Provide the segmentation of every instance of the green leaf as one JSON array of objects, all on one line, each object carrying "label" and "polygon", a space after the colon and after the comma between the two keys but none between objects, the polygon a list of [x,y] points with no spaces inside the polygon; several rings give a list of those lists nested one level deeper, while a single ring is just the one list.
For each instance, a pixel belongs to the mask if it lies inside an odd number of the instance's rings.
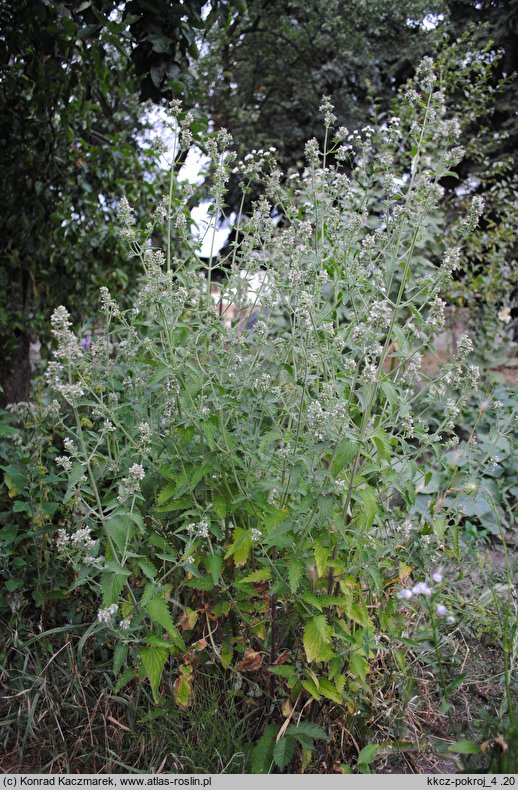
[{"label": "green leaf", "polygon": [[270,580],[271,576],[271,568],[263,568],[249,574],[235,581],[234,583],[237,584],[251,583]]},{"label": "green leaf", "polygon": [[157,502],[158,506],[162,506],[167,502],[174,497],[177,489],[177,482],[165,485],[159,492],[157,498]]},{"label": "green leaf", "polygon": [[212,555],[207,555],[204,559],[204,564],[207,571],[208,571],[212,578],[214,585],[216,585],[221,575],[221,571],[223,566],[223,559],[220,554],[216,554]]},{"label": "green leaf", "polygon": [[381,388],[389,404],[390,408],[392,412],[397,408],[399,401],[397,391],[391,382],[387,381],[381,382]]},{"label": "green leaf", "polygon": [[356,455],[358,446],[348,439],[343,439],[337,446],[334,459],[332,464],[331,471],[333,478],[336,478],[343,469],[350,464]]},{"label": "green leaf", "polygon": [[318,499],[318,518],[320,523],[324,523],[325,521],[329,519],[333,512],[335,505],[335,501],[334,497],[328,496],[320,496]]},{"label": "green leaf", "polygon": [[303,575],[304,571],[304,565],[300,560],[296,559],[291,559],[288,564],[288,576],[290,589],[292,593],[296,593],[299,587],[301,579]]},{"label": "green leaf", "polygon": [[122,591],[126,583],[127,575],[120,573],[121,574],[104,571],[101,576],[101,585],[103,596],[103,606],[106,607],[118,602]]},{"label": "green leaf", "polygon": [[287,679],[291,677],[295,673],[295,669],[293,666],[285,664],[287,665],[271,666],[268,667],[268,672]]},{"label": "green leaf", "polygon": [[357,651],[352,653],[349,659],[349,664],[348,671],[354,678],[358,678],[364,683],[367,675],[370,670],[369,662],[361,652]]},{"label": "green leaf", "polygon": [[342,694],[338,690],[334,684],[326,678],[319,678],[319,685],[318,690],[321,695],[337,703],[338,704],[342,704],[343,700]]},{"label": "green leaf", "polygon": [[294,739],[290,738],[286,736],[280,738],[275,744],[273,751],[273,760],[279,769],[284,770],[288,766],[292,759],[296,743]]},{"label": "green leaf", "polygon": [[180,667],[178,678],[173,685],[173,689],[175,701],[181,708],[186,709],[189,707],[192,701],[192,690],[193,680],[191,667]]},{"label": "green leaf", "polygon": [[371,486],[368,485],[360,491],[360,497],[363,504],[363,508],[360,519],[362,525],[368,528],[371,527],[378,510],[378,502],[376,492]]},{"label": "green leaf", "polygon": [[365,603],[358,601],[354,601],[346,598],[344,601],[346,613],[349,619],[350,619],[364,627],[368,626],[372,626],[372,622],[369,616]]},{"label": "green leaf", "polygon": [[461,740],[448,745],[448,751],[452,753],[459,754],[476,754],[480,752],[480,745],[470,740]]},{"label": "green leaf", "polygon": [[329,740],[329,739],[324,730],[316,724],[304,720],[297,725],[294,724],[289,726],[286,731],[286,735],[296,738],[300,735],[308,737],[314,740]]},{"label": "green leaf", "polygon": [[331,548],[317,544],[314,548],[315,563],[317,568],[318,577],[321,577],[326,570]]},{"label": "green leaf", "polygon": [[128,653],[128,646],[124,644],[117,644],[114,650],[113,661],[113,671],[115,675],[118,675],[122,667],[126,662]]},{"label": "green leaf", "polygon": [[75,487],[83,475],[84,473],[84,465],[79,462],[74,462],[71,471],[69,475],[68,484],[68,488],[63,498],[64,503],[74,496],[75,492]]},{"label": "green leaf", "polygon": [[245,564],[250,554],[253,544],[251,535],[251,531],[238,527],[234,530],[233,537],[233,541],[225,556],[226,559],[232,556],[237,568]]},{"label": "green leaf", "polygon": [[153,598],[146,604],[145,609],[152,620],[163,628],[170,636],[174,644],[183,651],[187,650],[185,644],[178,630],[174,624],[167,603],[163,597],[159,596]]},{"label": "green leaf", "polygon": [[173,512],[179,510],[187,509],[192,506],[192,498],[187,496],[185,497],[181,497],[177,499],[172,499],[161,505],[156,508],[157,512]]},{"label": "green leaf", "polygon": [[127,669],[121,676],[117,682],[114,687],[114,691],[117,693],[129,682],[136,677],[135,671],[131,669]]},{"label": "green leaf", "polygon": [[151,687],[155,703],[158,703],[159,699],[158,691],[162,674],[168,655],[168,649],[161,647],[146,647],[140,649],[139,653],[146,676],[149,680]]},{"label": "green leaf", "polygon": [[4,585],[8,592],[13,592],[23,586],[23,582],[18,580],[7,580]]},{"label": "green leaf", "polygon": [[377,428],[371,437],[376,447],[380,459],[385,460],[390,460],[391,454],[391,443],[390,436],[381,428]]},{"label": "green leaf", "polygon": [[267,533],[272,530],[281,525],[285,520],[288,513],[287,509],[279,510],[275,509],[270,512],[264,515],[263,521],[265,529]]},{"label": "green leaf", "polygon": [[139,558],[137,563],[140,568],[148,579],[153,580],[157,574],[157,570],[152,562],[147,558],[143,557]]},{"label": "green leaf", "polygon": [[133,535],[134,527],[132,520],[126,516],[118,515],[112,515],[106,522],[106,529],[116,546],[120,551],[124,551],[131,540]]},{"label": "green leaf", "polygon": [[201,591],[209,591],[214,589],[215,584],[212,577],[208,576],[201,576],[203,577],[189,579],[185,584],[189,588]]},{"label": "green leaf", "polygon": [[266,774],[270,772],[270,768],[273,760],[273,751],[275,746],[276,738],[280,728],[278,724],[269,724],[254,748],[252,755],[252,774]]},{"label": "green leaf", "polygon": [[319,700],[321,699],[321,695],[314,681],[309,679],[306,679],[301,681],[302,686],[314,699]]},{"label": "green leaf", "polygon": [[379,744],[368,744],[364,747],[363,747],[359,753],[357,760],[358,765],[369,765],[372,761],[377,755],[380,748]]},{"label": "green leaf", "polygon": [[332,628],[327,622],[325,615],[319,615],[306,622],[304,629],[304,635],[303,639],[306,656],[309,663],[316,661],[328,661],[333,655],[333,651],[331,647],[331,636],[333,632]]}]

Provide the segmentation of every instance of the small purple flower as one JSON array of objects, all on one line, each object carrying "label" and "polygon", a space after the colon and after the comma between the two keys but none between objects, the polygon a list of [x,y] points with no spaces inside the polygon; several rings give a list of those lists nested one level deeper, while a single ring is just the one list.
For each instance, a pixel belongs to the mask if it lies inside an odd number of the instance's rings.
[{"label": "small purple flower", "polygon": [[436,571],[436,572],[432,574],[432,578],[434,582],[438,583],[438,584],[442,582],[443,578],[442,574],[440,571]]},{"label": "small purple flower", "polygon": [[81,342],[81,347],[86,350],[90,349],[91,347],[92,342],[92,338],[89,334],[88,336],[84,337]]},{"label": "small purple flower", "polygon": [[440,616],[445,616],[447,613],[447,608],[443,604],[439,604],[437,607],[437,614]]},{"label": "small purple flower", "polygon": [[448,616],[447,619],[447,623],[450,624],[454,624],[455,622],[455,618],[452,616]]},{"label": "small purple flower", "polygon": [[399,591],[399,598],[403,600],[408,600],[412,598],[412,593],[409,589],[405,588],[404,588]]},{"label": "small purple flower", "polygon": [[428,597],[432,594],[431,590],[425,582],[420,582],[415,584],[411,591],[413,595],[424,595]]}]

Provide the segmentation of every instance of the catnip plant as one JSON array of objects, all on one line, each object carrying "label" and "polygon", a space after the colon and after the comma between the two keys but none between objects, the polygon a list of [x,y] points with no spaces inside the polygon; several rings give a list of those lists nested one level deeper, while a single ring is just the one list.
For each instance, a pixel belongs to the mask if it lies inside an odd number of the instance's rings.
[{"label": "catnip plant", "polygon": [[[123,311],[106,288],[100,293],[104,328],[85,343],[73,332],[66,308],[58,307],[51,320],[57,347],[46,377],[62,402],[61,419],[68,434],[59,462],[69,482],[65,500],[73,504],[73,519],[56,537],[59,553],[76,566],[76,587],[87,585],[99,599],[99,612],[89,632],[102,631],[114,649],[114,669],[121,685],[135,678],[148,678],[156,701],[166,661],[175,672],[174,694],[179,706],[188,706],[195,686],[195,663],[218,660],[254,695],[271,694],[274,700],[329,699],[353,711],[370,699],[369,678],[387,644],[407,627],[407,611],[398,594],[413,568],[406,563],[417,542],[424,545],[430,574],[450,557],[449,530],[458,517],[441,491],[425,514],[410,513],[417,494],[430,481],[431,469],[458,440],[455,422],[465,398],[477,388],[478,369],[469,363],[470,339],[461,338],[456,356],[432,380],[421,371],[421,359],[445,321],[441,291],[458,263],[462,241],[476,226],[483,204],[475,197],[466,220],[433,240],[437,264],[423,263],[422,239],[442,195],[441,180],[460,159],[457,122],[446,119],[431,60],[425,58],[405,99],[405,114],[354,134],[338,127],[329,99],[322,101],[325,142],[308,141],[304,171],[281,174],[272,150],[254,152],[237,162],[226,131],[212,132],[198,142],[210,159],[214,222],[225,213],[225,188],[231,175],[242,183],[243,203],[252,180],[263,184],[263,197],[235,219],[236,240],[224,263],[226,279],[214,285],[215,254],[203,262],[191,233],[187,200],[172,160],[170,192],[145,230],[137,228],[132,207],[122,198],[119,213],[124,236],[142,271],[142,285],[132,309]],[[193,117],[174,104],[172,123],[180,148],[191,146]],[[155,228],[166,226],[166,253],[150,243]]]}]

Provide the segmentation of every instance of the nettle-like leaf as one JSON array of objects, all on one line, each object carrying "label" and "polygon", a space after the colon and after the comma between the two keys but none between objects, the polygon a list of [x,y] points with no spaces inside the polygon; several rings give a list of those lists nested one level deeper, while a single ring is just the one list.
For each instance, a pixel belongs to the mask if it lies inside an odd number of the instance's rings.
[{"label": "nettle-like leaf", "polygon": [[314,740],[329,740],[329,739],[324,730],[313,722],[303,721],[296,725],[293,724],[288,727],[286,731],[286,735],[298,739],[305,737]]},{"label": "nettle-like leaf", "polygon": [[142,648],[139,650],[139,656],[142,663],[145,674],[150,683],[154,700],[158,704],[159,698],[159,687],[163,671],[168,655],[168,651],[165,647],[151,646]]},{"label": "nettle-like leaf", "polygon": [[186,647],[180,633],[174,623],[167,603],[163,597],[158,596],[151,599],[144,607],[147,613],[153,622],[161,626],[170,636],[174,645],[181,650],[185,651]]},{"label": "nettle-like leaf", "polygon": [[130,573],[121,568],[119,572],[106,571],[101,574],[101,584],[103,596],[103,606],[107,607],[118,602],[122,591]]},{"label": "nettle-like leaf", "polygon": [[304,635],[303,640],[306,656],[309,663],[316,661],[328,661],[334,654],[331,644],[331,637],[333,633],[333,628],[328,623],[325,615],[318,615],[307,621],[304,627]]},{"label": "nettle-like leaf", "polygon": [[233,557],[236,567],[240,567],[244,565],[248,559],[253,546],[252,534],[251,530],[245,530],[239,527],[234,530],[233,537],[233,541],[226,554],[225,559]]},{"label": "nettle-like leaf", "polygon": [[296,739],[285,736],[281,738],[275,743],[272,756],[274,762],[279,769],[282,770],[286,769],[292,760],[296,744]]},{"label": "nettle-like leaf", "polygon": [[337,446],[334,454],[334,458],[332,462],[331,471],[333,478],[336,478],[343,469],[348,466],[355,457],[358,451],[357,445],[349,439],[343,439]]},{"label": "nettle-like leaf", "polygon": [[305,566],[299,559],[293,558],[288,561],[288,576],[290,589],[292,593],[296,593],[300,585],[301,580],[304,574]]},{"label": "nettle-like leaf", "polygon": [[278,724],[268,724],[263,734],[255,746],[252,753],[252,773],[257,774],[265,774],[269,773],[273,760],[273,754],[276,742],[276,738],[280,728]]}]

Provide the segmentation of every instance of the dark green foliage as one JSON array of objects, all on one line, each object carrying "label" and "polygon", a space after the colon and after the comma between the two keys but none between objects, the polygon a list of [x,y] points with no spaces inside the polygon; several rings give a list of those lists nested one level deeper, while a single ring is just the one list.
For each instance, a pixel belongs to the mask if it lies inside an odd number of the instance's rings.
[{"label": "dark green foliage", "polygon": [[428,46],[428,35],[418,22],[428,13],[442,9],[442,2],[411,0],[396,3],[360,2],[282,0],[274,3],[264,0],[252,0],[244,13],[235,15],[227,28],[209,31],[210,50],[200,65],[205,68],[214,90],[205,94],[205,105],[218,126],[223,126],[231,132],[240,151],[277,146],[283,168],[301,165],[306,140],[313,136],[322,139],[322,129],[318,119],[318,109],[323,95],[330,95],[340,123],[354,129],[374,120],[377,111],[386,109],[397,88],[410,76],[417,62]]}]

